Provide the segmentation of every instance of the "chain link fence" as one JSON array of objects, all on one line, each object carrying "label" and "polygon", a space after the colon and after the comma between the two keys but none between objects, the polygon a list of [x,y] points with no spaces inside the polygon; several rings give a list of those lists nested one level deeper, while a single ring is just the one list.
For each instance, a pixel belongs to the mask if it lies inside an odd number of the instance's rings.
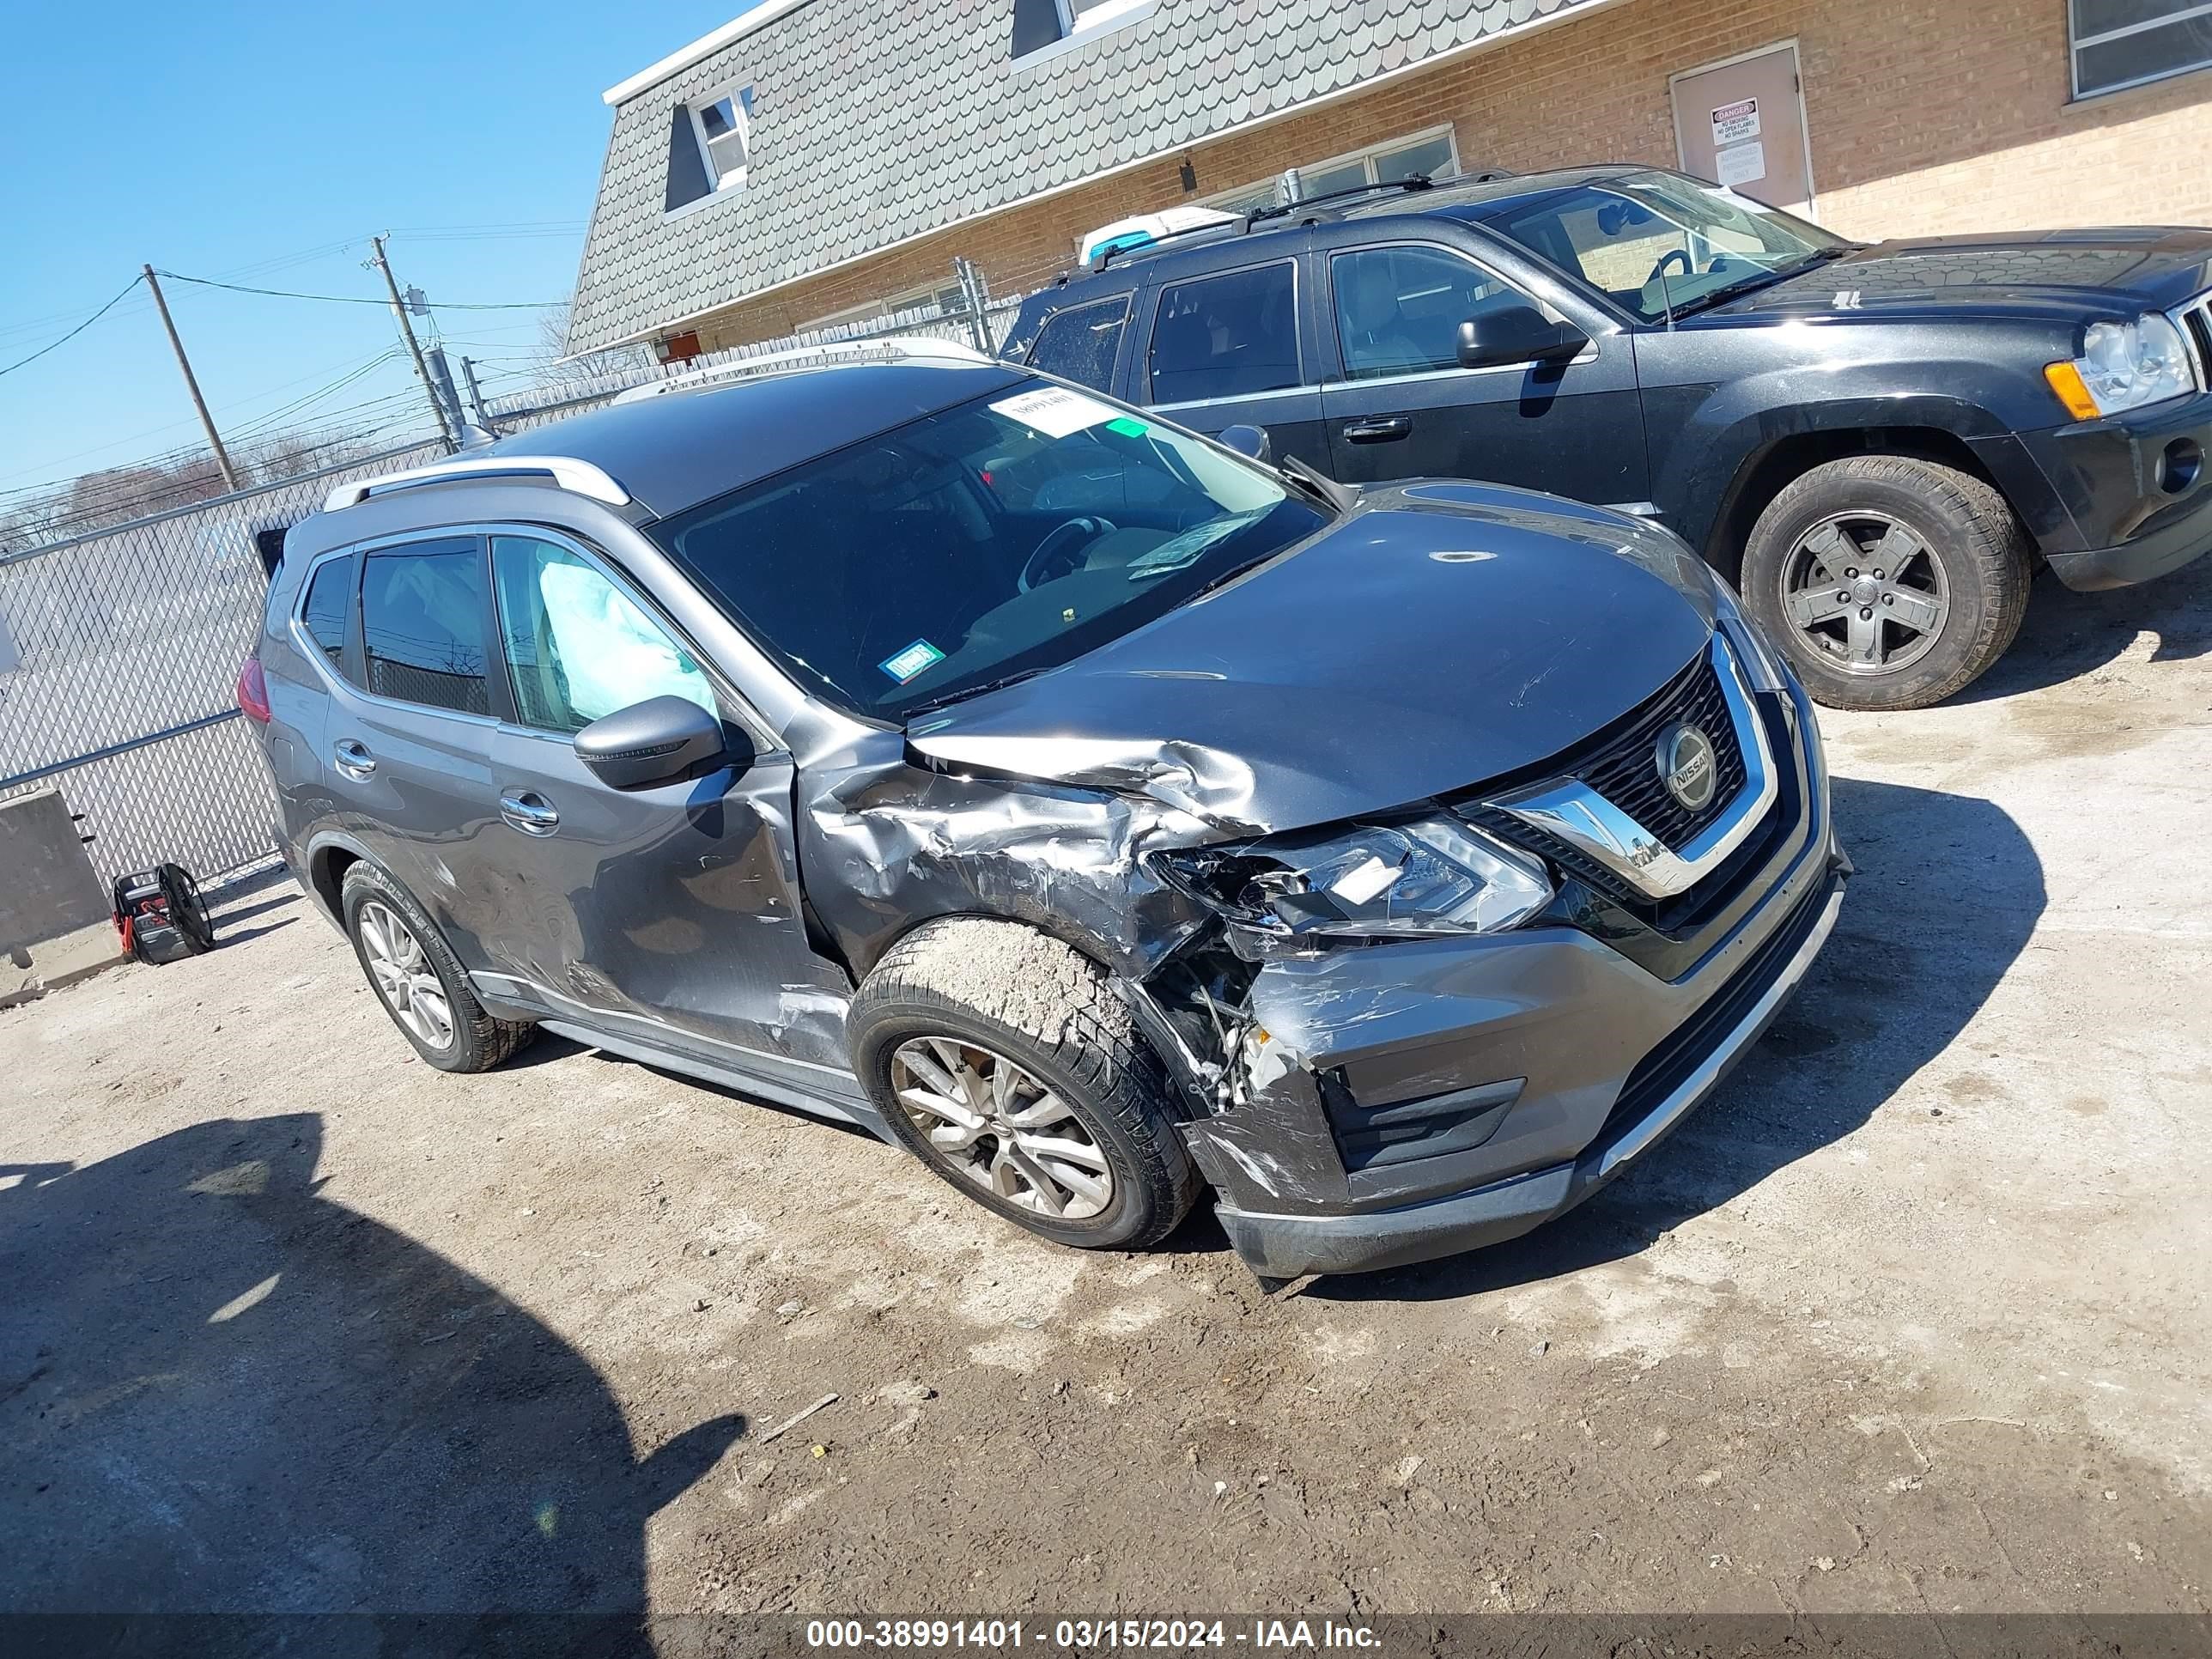
[{"label": "chain link fence", "polygon": [[[0,799],[39,788],[58,788],[87,836],[90,861],[104,883],[125,872],[175,860],[207,882],[271,858],[276,804],[265,762],[234,702],[236,674],[257,635],[267,599],[267,560],[286,529],[317,508],[334,484],[434,461],[448,453],[443,441],[414,442],[335,466],[0,557]],[[679,364],[567,373],[552,384],[473,404],[477,428],[506,437],[605,404],[625,391],[685,374],[742,372],[755,359],[900,336],[946,338],[976,346],[1000,338],[1020,300],[987,301],[976,286],[967,307],[928,307],[722,351]]]}]

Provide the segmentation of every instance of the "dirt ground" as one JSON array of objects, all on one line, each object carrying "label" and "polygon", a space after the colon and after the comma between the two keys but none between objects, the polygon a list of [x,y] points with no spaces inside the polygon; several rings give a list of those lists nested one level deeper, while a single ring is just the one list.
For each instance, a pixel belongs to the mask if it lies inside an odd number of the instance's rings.
[{"label": "dirt ground", "polygon": [[[1266,1300],[1203,1216],[1158,1254],[1088,1257],[1027,1239],[872,1140],[547,1038],[492,1075],[454,1079],[424,1068],[387,1024],[342,941],[285,884],[233,899],[217,954],[166,969],[126,968],[0,1018],[0,1609],[486,1607],[1017,1614],[1728,1610],[2206,1611],[2212,1574],[2212,1007],[2211,567],[2157,586],[2085,599],[2045,582],[2008,662],[1954,707],[1899,717],[1826,717],[1840,829],[1860,866],[1837,934],[1796,1003],[1723,1092],[1640,1169],[1561,1224],[1493,1251]],[[775,1427],[830,1393],[838,1401],[774,1439]]]}]

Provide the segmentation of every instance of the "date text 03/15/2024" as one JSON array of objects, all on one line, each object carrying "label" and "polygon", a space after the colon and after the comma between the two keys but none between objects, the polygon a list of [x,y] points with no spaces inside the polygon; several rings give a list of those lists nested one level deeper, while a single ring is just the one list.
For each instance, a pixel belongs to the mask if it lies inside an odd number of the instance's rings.
[{"label": "date text 03/15/2024", "polygon": [[1327,1620],[1259,1619],[1237,1623],[1222,1619],[1057,1620],[1048,1626],[1014,1620],[811,1620],[805,1626],[805,1645],[818,1649],[1006,1650],[1045,1646],[1080,1650],[1176,1650],[1243,1646],[1263,1650],[1338,1649],[1373,1650],[1381,1641],[1372,1627]]}]

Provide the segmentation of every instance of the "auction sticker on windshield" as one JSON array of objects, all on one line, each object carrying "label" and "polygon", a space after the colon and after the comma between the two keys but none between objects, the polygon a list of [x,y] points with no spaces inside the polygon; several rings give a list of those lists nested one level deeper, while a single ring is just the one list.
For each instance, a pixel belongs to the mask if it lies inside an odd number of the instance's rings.
[{"label": "auction sticker on windshield", "polygon": [[988,406],[995,412],[1021,422],[1046,435],[1056,439],[1121,418],[1120,410],[1077,392],[1060,387],[1046,387],[994,403]]},{"label": "auction sticker on windshield", "polygon": [[904,684],[925,671],[945,659],[945,653],[926,640],[919,640],[878,664],[880,669],[898,684]]}]

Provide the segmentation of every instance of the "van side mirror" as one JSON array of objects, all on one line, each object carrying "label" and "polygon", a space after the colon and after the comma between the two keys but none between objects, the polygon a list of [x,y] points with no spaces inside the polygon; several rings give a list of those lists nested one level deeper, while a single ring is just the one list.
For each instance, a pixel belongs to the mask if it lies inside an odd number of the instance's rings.
[{"label": "van side mirror", "polygon": [[1264,428],[1257,426],[1240,423],[1225,428],[1218,435],[1218,442],[1258,463],[1271,464],[1272,448],[1269,435]]},{"label": "van side mirror", "polygon": [[1550,321],[1534,305],[1518,304],[1498,307],[1462,323],[1457,330],[1456,356],[1462,368],[1477,368],[1568,359],[1578,354],[1589,343],[1589,337],[1569,323]]},{"label": "van side mirror", "polygon": [[590,723],[574,735],[573,750],[601,782],[618,790],[637,790],[681,781],[726,764],[743,769],[753,758],[749,752],[733,751],[728,732],[714,714],[687,698],[667,694],[632,705]]}]

